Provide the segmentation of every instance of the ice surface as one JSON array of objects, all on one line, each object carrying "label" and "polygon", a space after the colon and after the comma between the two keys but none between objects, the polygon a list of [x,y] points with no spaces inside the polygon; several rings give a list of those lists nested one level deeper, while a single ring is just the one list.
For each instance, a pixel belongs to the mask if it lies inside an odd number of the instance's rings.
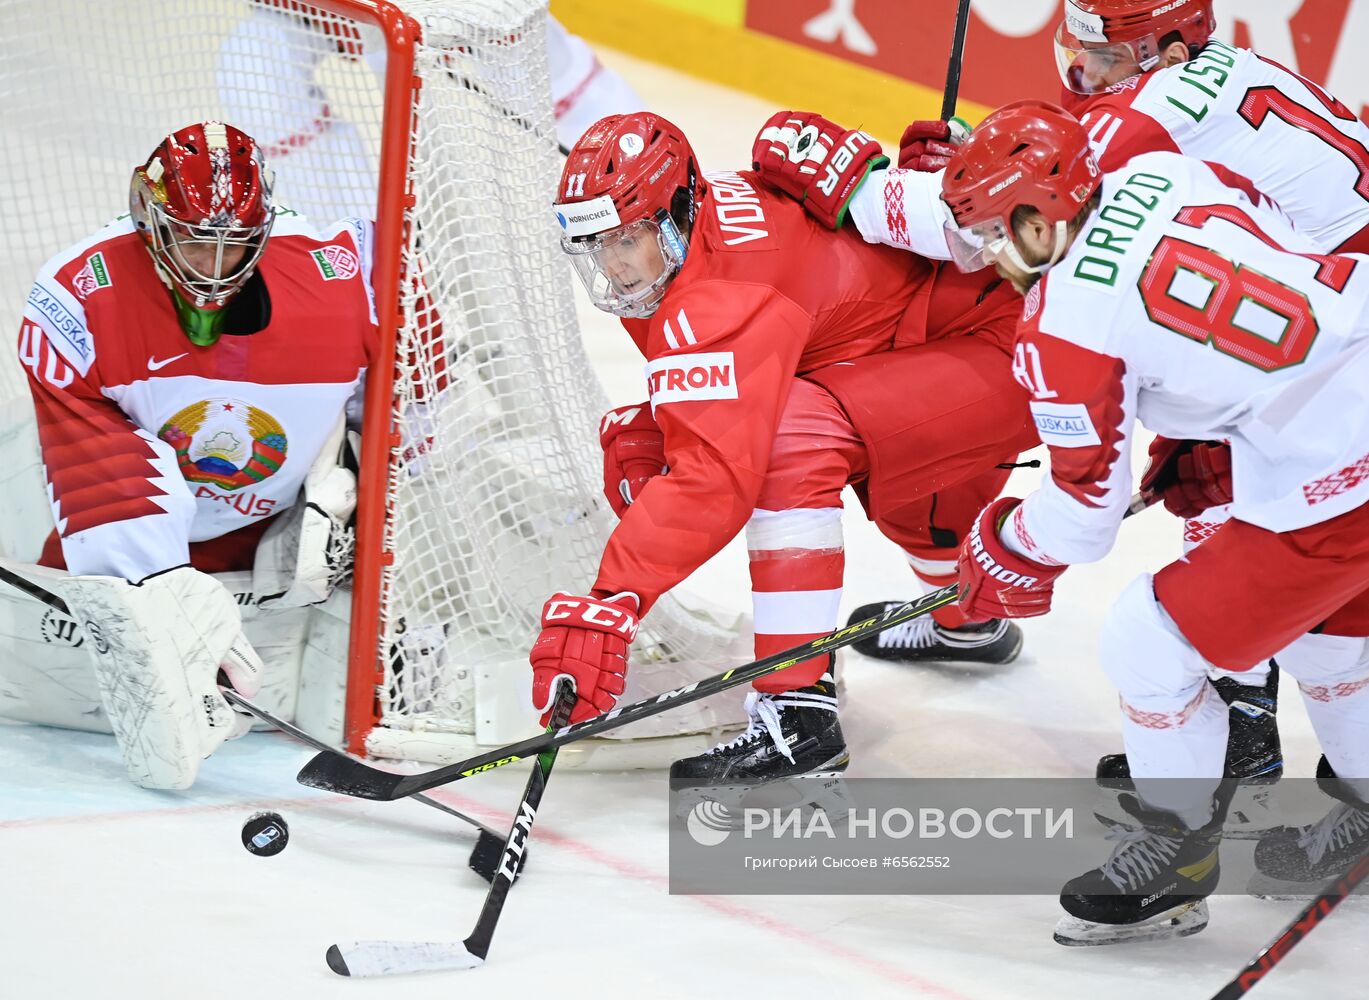
[{"label": "ice surface", "polygon": [[[1207,998],[1293,916],[1300,904],[1225,897],[1211,901],[1212,925],[1182,942],[1068,951],[1050,941],[1059,906],[1051,897],[686,897],[667,894],[666,788],[663,774],[556,772],[534,830],[526,876],[513,891],[486,965],[479,970],[361,983],[341,982],[323,964],[327,945],[345,939],[459,940],[469,932],[487,888],[464,864],[475,837],[455,820],[413,802],[366,803],[313,792],[292,782],[308,753],[278,734],[254,734],[219,751],[188,794],[137,790],[125,780],[112,738],[0,723],[0,998],[239,999],[244,997],[501,998],[530,993],[579,997],[884,997],[970,1000]],[[843,722],[853,750],[852,776],[1077,776],[1091,773],[1098,754],[1120,749],[1115,697],[1095,661],[1096,630],[1108,603],[1138,571],[1157,568],[1178,552],[1178,523],[1158,510],[1131,521],[1107,564],[1074,568],[1060,581],[1053,615],[1026,623],[1026,651],[1017,664],[983,672],[904,668],[848,656]],[[772,109],[761,101],[605,52],[651,104],[686,129],[707,170],[744,167],[755,130]],[[1352,900],[1293,953],[1252,995],[1259,1000],[1360,997],[1369,967],[1367,904]],[[857,514],[847,516],[848,582],[843,608],[914,593],[902,558]],[[614,320],[584,307],[586,335],[615,404],[642,398],[641,364]],[[508,767],[434,793],[488,823],[507,823],[525,776]],[[276,858],[255,858],[240,847],[241,822],[263,807],[280,811],[291,824],[291,845]],[[1281,715],[1289,775],[1311,776],[1319,753],[1290,684]],[[744,552],[735,543],[691,582],[695,590],[747,600]],[[1021,472],[1013,487],[1029,489],[1037,473]]]}]

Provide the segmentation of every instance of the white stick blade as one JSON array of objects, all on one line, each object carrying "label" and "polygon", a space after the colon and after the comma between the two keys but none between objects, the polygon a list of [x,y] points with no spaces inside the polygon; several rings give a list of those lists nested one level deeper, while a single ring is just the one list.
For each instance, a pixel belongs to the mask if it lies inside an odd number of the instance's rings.
[{"label": "white stick blade", "polygon": [[326,955],[327,964],[336,973],[343,976],[366,977],[473,968],[483,964],[483,959],[473,954],[461,943],[382,941],[355,941],[331,945]]}]

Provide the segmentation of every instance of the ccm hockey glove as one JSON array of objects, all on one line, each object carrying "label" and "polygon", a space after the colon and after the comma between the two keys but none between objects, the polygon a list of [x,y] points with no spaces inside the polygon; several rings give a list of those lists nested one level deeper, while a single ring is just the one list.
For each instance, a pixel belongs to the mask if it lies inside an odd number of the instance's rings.
[{"label": "ccm hockey glove", "polygon": [[871,170],[887,166],[889,162],[878,142],[863,131],[846,129],[812,112],[781,111],[770,117],[755,138],[752,153],[753,167],[762,179],[803,204],[808,213],[828,228],[839,229],[845,220],[849,202]]},{"label": "ccm hockey glove", "polygon": [[637,632],[639,601],[635,594],[623,593],[604,598],[573,596],[557,592],[545,603],[541,620],[542,630],[530,653],[533,675],[532,698],[534,709],[541,713],[541,725],[548,725],[558,681],[564,676],[573,682],[578,697],[570,718],[571,723],[581,722],[611,710],[624,690],[629,647]]},{"label": "ccm hockey glove", "polygon": [[1068,567],[1062,566],[1047,566],[1011,552],[999,539],[999,530],[1022,500],[1005,496],[986,507],[977,519],[960,552],[958,568],[960,590],[959,607],[970,621],[984,621],[1003,618],[1023,618],[1044,615],[1050,610],[1055,579]]}]

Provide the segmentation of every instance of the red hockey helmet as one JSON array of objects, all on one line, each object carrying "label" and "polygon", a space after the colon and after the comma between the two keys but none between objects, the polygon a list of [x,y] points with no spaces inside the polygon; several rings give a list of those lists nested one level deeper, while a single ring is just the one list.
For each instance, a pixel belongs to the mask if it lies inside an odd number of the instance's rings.
[{"label": "red hockey helmet", "polygon": [[942,196],[954,219],[947,226],[947,241],[958,267],[969,272],[989,265],[1002,254],[1028,273],[1037,273],[1046,269],[1025,264],[1013,241],[1012,214],[1020,205],[1034,208],[1056,227],[1056,247],[1051,264],[1064,253],[1068,226],[1100,185],[1102,174],[1091,150],[1086,129],[1066,111],[1046,102],[1030,100],[1007,105],[990,114],[957,150],[944,171]]},{"label": "red hockey helmet", "polygon": [[162,274],[186,305],[204,311],[221,310],[250,278],[265,247],[273,223],[272,178],[253,139],[231,125],[213,120],[184,127],[163,139],[144,165],[134,169],[130,190],[130,206],[133,219]]},{"label": "red hockey helmet", "polygon": [[569,255],[595,306],[623,317],[649,317],[655,310],[667,287],[685,261],[689,233],[706,189],[692,149],[684,134],[666,119],[651,113],[638,112],[601,118],[584,134],[569,153],[560,183],[560,200],[554,205],[562,230],[562,249]]},{"label": "red hockey helmet", "polygon": [[1065,17],[1056,32],[1055,43],[1057,66],[1067,88],[1079,94],[1093,94],[1154,68],[1159,63],[1162,40],[1176,31],[1190,50],[1206,45],[1216,25],[1211,0],[1065,0]]}]

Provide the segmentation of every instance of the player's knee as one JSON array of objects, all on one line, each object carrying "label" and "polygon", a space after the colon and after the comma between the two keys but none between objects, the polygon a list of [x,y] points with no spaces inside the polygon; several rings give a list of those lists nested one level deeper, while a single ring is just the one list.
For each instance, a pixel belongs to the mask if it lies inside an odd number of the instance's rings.
[{"label": "player's knee", "polygon": [[1183,636],[1155,598],[1150,574],[1146,574],[1132,581],[1105,616],[1100,635],[1100,657],[1105,672],[1125,701],[1138,707],[1153,703],[1159,706],[1170,701],[1187,702],[1207,680],[1208,664]]},{"label": "player's knee", "polygon": [[1308,634],[1300,637],[1273,657],[1284,672],[1304,685],[1353,684],[1369,677],[1369,638],[1314,634]]},{"label": "player's knee", "polygon": [[779,510],[755,509],[746,525],[746,538],[748,551],[805,550],[826,550],[843,548],[840,506],[816,509],[800,508]]}]

